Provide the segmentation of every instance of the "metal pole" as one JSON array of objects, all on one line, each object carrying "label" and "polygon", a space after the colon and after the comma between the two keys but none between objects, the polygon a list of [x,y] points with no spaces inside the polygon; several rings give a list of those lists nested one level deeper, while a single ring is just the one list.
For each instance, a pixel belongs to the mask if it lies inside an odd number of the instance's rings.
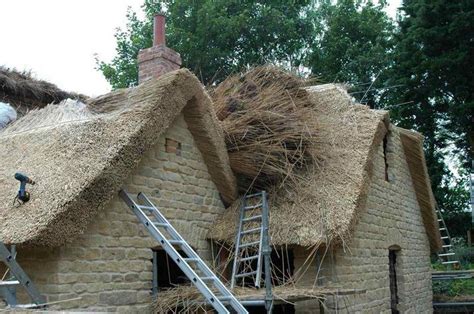
[{"label": "metal pole", "polygon": [[[15,302],[15,306],[16,304],[17,298],[16,294],[17,290],[17,287],[16,286],[12,286],[7,288],[10,290],[11,296],[14,298]],[[10,252],[13,259],[16,260],[17,251],[16,250],[16,244],[15,246],[14,244],[10,246]],[[11,273],[10,276],[13,280],[14,279],[14,275],[13,277]]]},{"label": "metal pole", "polygon": [[263,205],[263,213],[262,217],[263,227],[263,249],[265,272],[265,286],[266,290],[265,297],[265,308],[269,314],[272,312],[273,299],[272,294],[271,267],[271,248],[269,242],[269,237],[268,233],[269,227],[269,214],[267,200],[267,196],[266,191],[262,191]]}]

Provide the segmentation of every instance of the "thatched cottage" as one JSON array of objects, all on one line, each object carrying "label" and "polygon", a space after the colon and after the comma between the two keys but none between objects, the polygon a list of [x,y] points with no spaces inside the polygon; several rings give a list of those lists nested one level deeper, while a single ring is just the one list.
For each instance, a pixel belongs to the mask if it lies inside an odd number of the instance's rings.
[{"label": "thatched cottage", "polygon": [[[432,312],[432,298],[430,252],[440,251],[441,244],[433,194],[431,190],[422,148],[422,137],[417,133],[396,127],[390,123],[388,112],[372,110],[365,106],[353,104],[347,92],[338,85],[328,84],[308,88],[318,126],[318,142],[313,148],[323,159],[319,166],[304,173],[302,182],[292,189],[279,189],[270,199],[270,236],[274,252],[273,261],[274,281],[276,295],[294,303],[295,313],[317,313],[324,308],[330,311],[383,313],[392,311],[422,313]],[[222,243],[232,243],[235,237],[238,205],[234,204],[221,214],[209,232],[213,240]],[[298,301],[325,289],[329,290],[317,300]]]},{"label": "thatched cottage", "polygon": [[[266,103],[259,111],[251,111],[240,94],[222,100],[213,92],[214,104],[196,77],[184,69],[162,74],[180,67],[180,56],[165,46],[163,37],[155,46],[139,53],[140,85],[81,102],[70,100],[29,113],[0,132],[0,241],[8,245],[16,244],[17,260],[54,309],[69,310],[141,312],[150,310],[170,312],[187,308],[191,311],[205,307],[195,289],[139,223],[137,218],[117,195],[122,187],[133,193],[145,192],[185,239],[223,280],[227,279],[236,227],[239,197],[249,185],[269,190],[274,312],[317,313],[323,311],[428,313],[432,311],[430,252],[439,250],[441,244],[436,215],[422,148],[422,137],[418,134],[392,126],[387,112],[373,110],[354,103],[342,87],[333,84],[308,87],[285,83],[281,91],[291,96],[288,101],[265,101],[276,95],[273,89],[284,76],[272,75],[273,85],[256,84],[230,89],[250,92],[252,105]],[[19,185],[12,175],[21,170],[37,182],[29,188],[32,200],[22,205],[13,202]],[[259,300],[264,289],[253,289],[244,282],[234,292],[240,300]],[[253,136],[261,141],[263,127],[251,123],[262,120],[275,138],[244,147],[241,139]],[[263,149],[275,149],[287,158],[281,165],[275,160],[271,165],[257,162],[272,160],[275,156],[258,155]],[[287,136],[291,128],[311,131],[306,138]],[[283,180],[279,168],[292,164]],[[248,180],[257,172],[267,174],[255,180]],[[262,307],[251,307],[248,311],[259,313]],[[244,125],[244,136],[234,129]],[[295,142],[304,143],[305,150],[295,146]],[[314,156],[313,163],[306,162],[307,156]],[[288,150],[298,151],[288,158]],[[265,83],[269,77],[258,75]],[[251,166],[248,158],[257,158]]]}]

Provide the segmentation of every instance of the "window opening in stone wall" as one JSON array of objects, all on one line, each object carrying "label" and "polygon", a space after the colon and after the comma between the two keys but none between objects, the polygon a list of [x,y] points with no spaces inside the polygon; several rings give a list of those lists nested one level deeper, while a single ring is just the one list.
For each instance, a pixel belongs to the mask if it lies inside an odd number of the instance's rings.
[{"label": "window opening in stone wall", "polygon": [[[277,286],[285,284],[291,281],[294,274],[294,254],[292,249],[280,248],[276,248],[274,247],[271,254],[272,286]],[[243,273],[253,271],[257,269],[257,260],[253,260],[240,263],[239,273]],[[237,286],[251,287],[255,287],[255,278],[245,277],[237,279]],[[264,265],[262,260],[262,288],[264,287],[265,271]],[[248,256],[255,255],[255,253],[249,253]],[[234,263],[229,263],[230,270],[233,264]]]},{"label": "window opening in stone wall", "polygon": [[398,308],[399,299],[398,294],[397,271],[397,256],[399,251],[397,250],[389,249],[389,275],[390,287],[390,291],[391,299],[390,297],[391,306],[391,310],[393,314],[397,314],[399,313]]},{"label": "window opening in stone wall", "polygon": [[292,249],[279,248],[281,249],[274,248],[271,253],[272,273],[272,285],[275,286],[282,285],[288,283],[292,278],[294,274],[294,254]]},{"label": "window opening in stone wall", "polygon": [[224,242],[218,242],[210,241],[211,253],[213,261],[213,268],[217,274],[218,274],[226,281],[231,281],[231,275],[232,269],[228,266],[232,265],[233,260],[232,258],[233,250],[233,246],[229,245]]},{"label": "window opening in stone wall", "polygon": [[179,156],[181,155],[182,146],[181,143],[173,139],[167,138],[165,140],[165,149],[167,153],[171,153],[175,154]]},{"label": "window opening in stone wall", "polygon": [[388,136],[389,135],[385,135],[384,139],[383,140],[383,151],[384,161],[385,177],[385,181],[389,182],[389,168],[387,154]]},{"label": "window opening in stone wall", "polygon": [[[175,287],[177,285],[186,284],[190,281],[173,260],[164,250],[160,249],[153,249],[153,287],[152,289],[154,293]],[[178,253],[185,258],[188,256],[182,251],[178,249]]]}]

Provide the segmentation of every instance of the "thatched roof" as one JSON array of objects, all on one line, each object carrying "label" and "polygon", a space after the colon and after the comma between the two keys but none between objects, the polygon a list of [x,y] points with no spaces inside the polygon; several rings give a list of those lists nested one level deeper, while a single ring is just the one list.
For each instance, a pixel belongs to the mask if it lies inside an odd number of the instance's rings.
[{"label": "thatched roof", "polygon": [[275,66],[266,65],[252,68],[243,73],[231,75],[214,89],[211,94],[218,118],[224,131],[231,167],[238,179],[239,188],[244,192],[250,189],[264,189],[294,179],[294,172],[316,161],[307,149],[315,138],[311,119],[312,111],[308,93],[303,87],[308,85],[308,81],[304,79]]},{"label": "thatched roof", "polygon": [[422,217],[427,233],[432,251],[438,251],[443,244],[440,236],[438,219],[435,211],[436,201],[433,194],[423,149],[423,136],[419,133],[400,128],[396,128],[400,133],[400,137],[413,183],[418,203],[421,209]]},{"label": "thatched roof", "polygon": [[1,66],[0,67],[0,101],[8,103],[15,107],[18,112],[22,115],[28,111],[37,108],[41,108],[51,103],[57,103],[68,98],[85,100],[86,96],[73,93],[67,92],[60,89],[55,85],[51,83],[33,78],[31,74],[27,72],[21,72]]},{"label": "thatched roof", "polygon": [[[272,245],[293,245],[311,246],[329,242],[336,243],[349,239],[358,217],[365,206],[372,168],[372,160],[389,127],[388,112],[372,110],[366,106],[353,104],[347,92],[340,86],[328,84],[308,88],[313,106],[313,117],[317,130],[317,139],[311,148],[319,159],[318,164],[301,174],[301,183],[289,188],[278,188],[270,192],[270,232]],[[209,233],[209,237],[220,241],[233,242],[235,236],[239,203],[235,201],[230,210],[219,216]],[[437,248],[436,231],[431,226],[437,220],[427,216],[426,224],[428,233],[433,233],[431,239],[433,248]],[[431,210],[426,206],[426,211]]]},{"label": "thatched roof", "polygon": [[[213,179],[224,200],[231,202],[235,200],[237,193],[235,178],[230,168],[224,141],[209,99],[198,79],[187,70],[178,70],[165,75],[156,80],[150,80],[135,88],[116,91],[92,100],[86,106],[70,101],[60,106],[51,106],[31,112],[0,132],[0,214],[0,241],[8,243],[55,246],[60,245],[83,232],[92,218],[117,193],[125,179],[138,164],[144,152],[154,145],[160,136],[181,112],[185,119]],[[12,175],[18,170],[23,171],[37,182],[31,187],[32,199],[21,207],[12,205],[19,184]]]}]

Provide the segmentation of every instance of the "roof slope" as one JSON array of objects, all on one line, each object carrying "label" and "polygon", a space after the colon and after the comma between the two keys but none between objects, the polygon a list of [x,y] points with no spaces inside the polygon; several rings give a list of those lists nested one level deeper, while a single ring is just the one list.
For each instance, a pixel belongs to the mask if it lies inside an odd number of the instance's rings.
[{"label": "roof slope", "polygon": [[[119,189],[123,181],[138,164],[144,151],[156,143],[161,133],[167,129],[178,114],[182,112],[210,173],[224,200],[232,202],[237,196],[235,179],[229,165],[225,144],[209,99],[198,80],[187,70],[178,70],[130,89],[116,91],[93,100],[87,106],[70,103],[63,106],[51,106],[32,112],[0,132],[0,187],[0,241],[8,243],[56,246],[64,243],[83,231],[96,212],[103,208]],[[14,180],[13,175],[18,170],[25,172],[37,182],[31,187],[32,199],[22,206],[13,206],[12,202],[18,188],[18,181]]]},{"label": "roof slope", "polygon": [[[341,87],[331,84],[309,87],[314,113],[314,118],[318,139],[312,148],[315,156],[322,158],[318,165],[304,173],[302,181],[298,187],[281,189],[270,193],[270,232],[272,245],[293,245],[311,246],[329,242],[336,243],[350,239],[353,229],[366,202],[376,150],[382,141],[388,129],[389,123],[388,111],[371,110],[366,106],[352,104],[347,92]],[[235,202],[231,209],[220,216],[208,236],[216,240],[234,242],[239,203]],[[420,205],[432,248],[437,248],[437,231],[432,227],[437,221],[432,207]],[[418,189],[428,193],[430,186],[420,179]],[[421,150],[413,161],[413,165],[423,163]],[[416,144],[417,151],[420,146]]]},{"label": "roof slope", "polygon": [[31,109],[43,107],[51,103],[57,103],[67,98],[76,99],[85,99],[85,96],[73,93],[66,92],[60,89],[55,85],[51,83],[33,78],[30,73],[20,72],[0,66],[0,101],[6,102],[11,104],[22,114]]},{"label": "roof slope", "polygon": [[439,227],[438,218],[435,212],[436,202],[433,194],[423,149],[423,136],[419,133],[400,128],[396,128],[400,131],[400,137],[405,154],[408,166],[412,179],[416,195],[421,211],[423,222],[425,226],[430,243],[431,250],[435,252],[440,250],[443,244],[441,238]]},{"label": "roof slope", "polygon": [[[366,201],[373,156],[377,145],[382,141],[387,130],[388,112],[371,110],[366,106],[352,104],[350,98],[345,90],[337,85],[328,84],[308,88],[313,106],[315,124],[317,128],[318,140],[313,149],[313,154],[321,159],[319,165],[305,172],[301,184],[293,189],[282,189],[270,196],[270,234],[274,245],[292,244],[310,246],[329,242],[329,240],[342,240],[348,237],[357,217],[358,210],[363,207]],[[218,240],[233,241],[237,220],[238,204],[234,204],[232,209],[219,217],[214,229],[209,232],[210,237]]]}]

